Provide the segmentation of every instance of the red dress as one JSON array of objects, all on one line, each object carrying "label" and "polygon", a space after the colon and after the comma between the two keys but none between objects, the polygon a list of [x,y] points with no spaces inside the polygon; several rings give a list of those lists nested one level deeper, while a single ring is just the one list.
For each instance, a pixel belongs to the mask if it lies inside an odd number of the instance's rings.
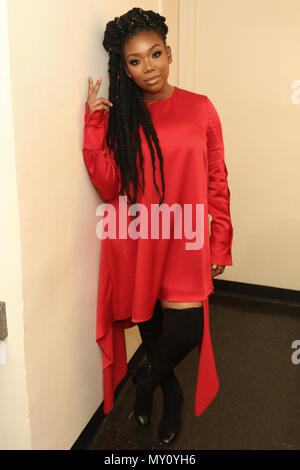
[{"label": "red dress", "polygon": [[[148,220],[148,238],[140,236],[124,235],[124,226],[128,228],[137,214],[127,214],[131,206],[124,203],[126,196],[120,196],[120,174],[111,152],[106,145],[105,137],[108,124],[109,111],[97,110],[90,115],[87,102],[85,104],[85,116],[83,158],[91,180],[103,200],[114,208],[116,217],[116,238],[102,238],[97,313],[97,342],[103,353],[104,395],[104,413],[108,414],[114,405],[114,390],[127,373],[127,362],[124,329],[151,318],[157,299],[186,302],[203,301],[204,313],[204,329],[202,341],[198,347],[199,353],[198,375],[195,396],[195,413],[198,417],[210,403],[218,392],[219,384],[210,337],[208,297],[214,290],[211,273],[211,264],[232,265],[231,249],[233,233],[230,212],[230,192],[228,186],[221,123],[215,107],[207,96],[175,87],[171,97],[147,104],[158,136],[164,163],[165,195],[164,203],[170,208],[170,236],[163,237],[161,229],[157,238],[151,237],[151,205],[159,203],[160,198],[154,185],[151,154],[141,125],[140,132],[144,162],[145,191],[138,190],[137,202],[144,205],[143,225]],[[182,208],[181,227],[184,219],[193,221],[193,229],[196,234],[196,204],[199,209],[199,214],[202,237],[193,245],[197,237],[187,237],[183,228],[181,238],[174,238],[174,224],[175,216],[171,209],[173,204]],[[159,159],[155,151],[156,183],[162,195]],[[123,217],[123,233],[121,238],[119,217]],[[208,213],[212,216],[210,235]],[[185,204],[190,207],[190,213],[183,210]],[[138,158],[139,178],[142,176]],[[102,222],[102,235],[105,226]],[[187,249],[187,242],[192,248]]]}]

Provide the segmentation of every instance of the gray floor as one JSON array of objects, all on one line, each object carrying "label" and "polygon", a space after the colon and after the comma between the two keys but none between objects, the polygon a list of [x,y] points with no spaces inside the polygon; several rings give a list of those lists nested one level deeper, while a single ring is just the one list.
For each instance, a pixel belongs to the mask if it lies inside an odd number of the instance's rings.
[{"label": "gray floor", "polygon": [[282,449],[286,450],[300,449],[300,366],[292,363],[292,342],[300,339],[300,305],[281,302],[265,302],[258,299],[213,294],[210,298],[210,325],[212,342],[220,384],[219,394],[199,418],[194,415],[194,401],[199,355],[196,347],[177,367],[176,374],[183,388],[184,396],[183,422],[180,434],[175,441],[168,446],[160,445],[157,433],[162,410],[162,393],[159,386],[155,391],[151,426],[145,429],[139,427],[131,413],[135,397],[135,385],[131,380],[127,381],[120,393],[110,414],[106,416],[97,434],[87,449],[96,450],[145,450],[178,449],[182,450],[241,449]]}]

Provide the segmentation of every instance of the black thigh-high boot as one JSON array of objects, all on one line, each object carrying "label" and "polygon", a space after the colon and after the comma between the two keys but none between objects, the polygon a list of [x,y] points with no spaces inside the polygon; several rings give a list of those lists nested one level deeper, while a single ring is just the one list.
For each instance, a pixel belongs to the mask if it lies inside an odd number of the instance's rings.
[{"label": "black thigh-high boot", "polygon": [[[153,359],[153,354],[155,350],[157,341],[163,332],[162,316],[162,308],[159,300],[157,300],[154,310],[152,318],[145,322],[138,323],[138,325],[142,342],[144,348],[151,368]],[[164,399],[164,403],[168,402],[168,397],[173,393],[174,389],[178,389],[180,386],[172,367],[168,376],[163,379],[160,384],[163,392]],[[148,409],[144,408],[140,413],[136,415],[137,422],[143,427],[150,425],[152,406],[152,400]],[[134,375],[133,379],[136,384],[143,376],[150,373],[150,369],[146,368],[139,368]]]},{"label": "black thigh-high boot", "polygon": [[[201,343],[202,339],[204,323],[203,310],[203,306],[197,307],[181,309],[167,308],[162,308],[163,316],[163,332],[160,336],[155,346],[155,350],[153,356],[150,376],[141,379],[137,385],[136,401],[134,407],[135,416],[147,409],[152,401],[152,396],[156,387],[163,379],[169,375],[171,370],[195,347]],[[174,438],[180,429],[181,419],[181,414],[183,403],[183,395],[178,390],[179,394],[175,393],[169,405],[168,419],[159,433],[161,442],[168,443]]]},{"label": "black thigh-high boot", "polygon": [[[162,309],[159,300],[157,300],[153,313],[152,318],[144,322],[137,323],[142,341],[142,344],[148,359],[148,363],[151,365],[154,345],[163,331],[162,320]],[[139,375],[138,373],[136,379]]]}]

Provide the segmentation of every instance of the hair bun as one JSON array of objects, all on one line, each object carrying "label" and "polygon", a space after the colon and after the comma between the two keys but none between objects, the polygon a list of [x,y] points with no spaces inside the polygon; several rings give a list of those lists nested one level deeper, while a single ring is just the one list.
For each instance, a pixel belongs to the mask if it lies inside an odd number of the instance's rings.
[{"label": "hair bun", "polygon": [[126,13],[122,15],[107,23],[104,35],[103,46],[110,53],[115,53],[121,55],[122,45],[125,39],[140,31],[153,29],[159,34],[164,42],[168,31],[168,27],[165,22],[166,18],[151,10],[143,10],[142,8],[134,7]]}]

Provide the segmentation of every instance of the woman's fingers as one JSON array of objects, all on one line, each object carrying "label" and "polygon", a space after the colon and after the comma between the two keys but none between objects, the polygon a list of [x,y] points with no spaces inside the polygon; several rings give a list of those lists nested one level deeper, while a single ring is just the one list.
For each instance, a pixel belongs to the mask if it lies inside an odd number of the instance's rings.
[{"label": "woman's fingers", "polygon": [[93,80],[90,76],[89,76],[88,77],[88,91],[91,96],[91,94],[95,94],[96,97],[101,85],[102,79],[103,78],[99,77],[94,87]]},{"label": "woman's fingers", "polygon": [[97,99],[97,95],[102,82],[102,77],[99,77],[95,85],[94,86],[92,77],[88,76],[88,99],[87,101],[89,106],[90,112],[91,113],[97,110],[103,109],[108,110],[109,110],[109,108],[113,106],[113,103],[101,97]]},{"label": "woman's fingers", "polygon": [[217,265],[211,265],[211,273],[213,278],[217,276],[218,275],[222,274],[224,272],[225,266]]},{"label": "woman's fingers", "polygon": [[99,110],[104,109],[108,111],[112,107],[112,103],[110,103],[110,101],[103,98],[101,98],[93,102],[92,106],[90,106],[90,108],[92,111],[93,113],[95,110]]},{"label": "woman's fingers", "polygon": [[89,75],[88,78],[88,90],[90,94],[93,90],[94,85],[93,84],[93,80]]},{"label": "woman's fingers", "polygon": [[99,77],[96,83],[94,89],[95,87],[96,94],[97,94],[101,85],[102,81],[102,77]]},{"label": "woman's fingers", "polygon": [[95,110],[100,110],[105,109],[103,110],[109,111],[109,106],[105,105],[101,105],[101,106],[94,107],[92,112],[97,111]]},{"label": "woman's fingers", "polygon": [[95,105],[106,104],[109,106],[110,106],[114,105],[108,100],[101,97],[102,98],[100,98],[95,101]]}]

